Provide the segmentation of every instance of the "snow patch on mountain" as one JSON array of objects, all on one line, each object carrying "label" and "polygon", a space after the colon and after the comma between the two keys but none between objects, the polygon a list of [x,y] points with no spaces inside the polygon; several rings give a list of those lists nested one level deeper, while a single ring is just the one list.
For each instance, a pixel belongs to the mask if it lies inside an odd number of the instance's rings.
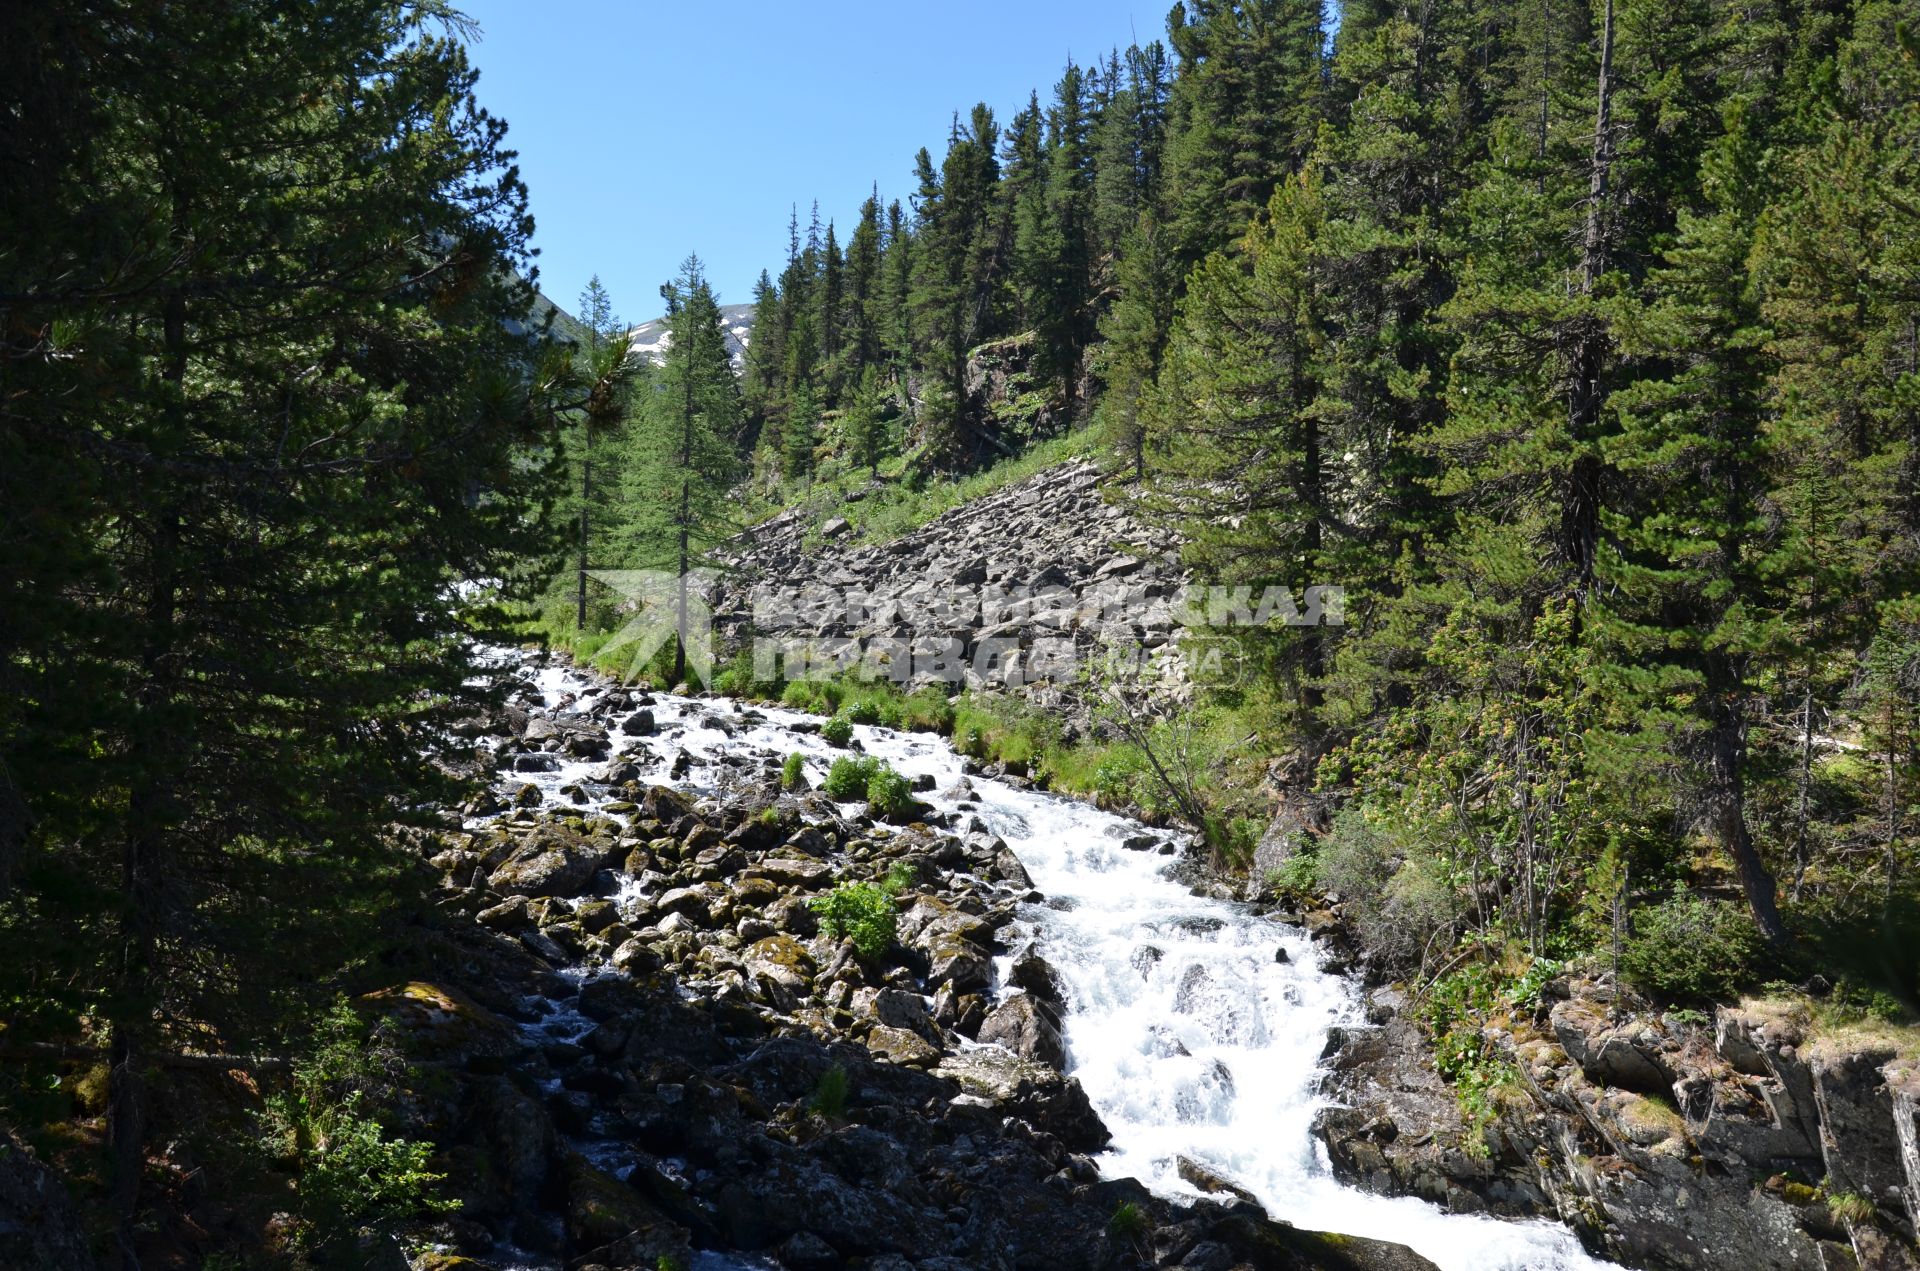
[{"label": "snow patch on mountain", "polygon": [[[751,304],[721,305],[720,313],[728,350],[736,371],[743,370],[746,349],[749,345],[755,317],[755,307]],[[661,317],[630,328],[634,354],[657,365],[663,363],[672,341],[667,318]]]}]

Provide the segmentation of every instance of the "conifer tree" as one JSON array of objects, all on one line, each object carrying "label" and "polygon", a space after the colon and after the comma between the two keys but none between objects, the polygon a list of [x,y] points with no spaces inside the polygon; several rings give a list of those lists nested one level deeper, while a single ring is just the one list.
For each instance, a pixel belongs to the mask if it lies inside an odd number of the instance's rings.
[{"label": "conifer tree", "polygon": [[1767,376],[1758,292],[1747,270],[1768,185],[1762,167],[1764,142],[1737,105],[1726,132],[1702,166],[1703,211],[1682,216],[1679,241],[1651,277],[1648,303],[1627,321],[1634,346],[1659,350],[1678,367],[1671,377],[1643,379],[1613,397],[1622,430],[1608,442],[1606,456],[1636,492],[1629,507],[1607,518],[1611,546],[1605,564],[1615,622],[1610,635],[1625,643],[1623,672],[1646,702],[1647,717],[1671,725],[1684,755],[1698,758],[1706,818],[1738,873],[1759,930],[1777,944],[1788,938],[1777,907],[1775,881],[1753,840],[1746,799],[1752,780],[1749,731],[1766,672],[1783,664],[1791,648],[1781,614],[1789,601],[1769,565],[1777,534],[1760,498],[1774,472],[1764,414]]},{"label": "conifer tree", "polygon": [[680,578],[679,615],[681,625],[672,675],[676,683],[685,680],[689,572],[703,561],[706,552],[733,529],[729,493],[738,474],[737,444],[743,427],[740,391],[726,346],[719,305],[697,256],[688,256],[678,277],[661,288],[672,336],[664,365],[651,378],[636,415],[624,478],[623,500],[631,511],[624,529],[624,558],[632,567],[672,571]]},{"label": "conifer tree", "polygon": [[[6,516],[0,765],[27,815],[1,833],[35,890],[0,897],[0,995],[39,1003],[8,1032],[105,1045],[111,1204],[123,1266],[154,1259],[141,1211],[149,1138],[174,1131],[168,1086],[183,1050],[276,1044],[281,1008],[299,1008],[408,888],[384,831],[451,789],[430,761],[443,724],[478,701],[449,584],[520,576],[520,561],[551,558],[538,506],[555,492],[549,388],[571,353],[545,347],[525,272],[531,223],[503,130],[472,98],[476,75],[439,7],[346,1],[318,13],[242,3],[144,7],[103,25],[89,7],[54,2],[32,7],[45,32],[84,32],[31,85],[49,114],[0,125],[0,328],[0,497]],[[4,55],[52,55],[18,34],[8,15]]]}]

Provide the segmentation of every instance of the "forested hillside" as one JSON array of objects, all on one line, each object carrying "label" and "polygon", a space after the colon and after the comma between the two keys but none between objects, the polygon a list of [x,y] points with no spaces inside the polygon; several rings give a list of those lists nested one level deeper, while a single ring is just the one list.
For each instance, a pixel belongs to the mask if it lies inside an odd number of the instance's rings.
[{"label": "forested hillside", "polygon": [[1827,946],[1814,961],[1877,1003],[1916,1005],[1913,855],[1920,798],[1920,296],[1914,289],[1920,210],[1920,60],[1898,4],[1479,4],[1438,9],[1344,5],[1336,30],[1305,0],[1195,3],[1173,8],[1166,39],[1075,66],[1003,123],[985,103],[956,116],[942,152],[921,150],[907,198],[868,197],[851,232],[794,221],[787,264],[759,284],[735,445],[772,505],[886,474],[863,507],[1061,435],[1095,441],[1140,503],[1182,533],[1196,578],[1227,584],[1346,587],[1346,625],[1232,632],[1259,673],[1211,701],[1254,732],[1279,779],[1220,778],[1228,850],[1249,850],[1275,782],[1286,805],[1263,860],[1358,899],[1375,928],[1414,955],[1448,932],[1498,933],[1539,955],[1607,947],[1616,929],[1712,950],[1713,974],[1650,965],[1647,981],[1687,992],[1806,973],[1806,940]]}]

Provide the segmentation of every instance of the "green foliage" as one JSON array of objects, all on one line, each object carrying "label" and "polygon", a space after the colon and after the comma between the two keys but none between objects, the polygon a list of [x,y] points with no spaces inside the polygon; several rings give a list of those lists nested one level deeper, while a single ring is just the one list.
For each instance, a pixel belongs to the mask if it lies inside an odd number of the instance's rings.
[{"label": "green foliage", "polygon": [[[206,1043],[271,1050],[347,964],[386,955],[421,885],[389,831],[461,796],[432,740],[502,688],[466,663],[466,641],[511,638],[502,601],[528,601],[563,542],[544,513],[560,490],[575,352],[550,340],[530,274],[528,201],[500,122],[480,107],[458,20],[443,6],[345,0],[318,16],[245,5],[160,6],[102,24],[81,5],[52,0],[0,19],[0,79],[37,84],[21,109],[46,122],[0,184],[1,327],[12,333],[0,362],[0,542],[0,942],[0,1004],[48,1041],[89,1041],[56,1013],[125,1049],[112,1071],[111,1153],[139,1163],[149,1143],[192,1132],[168,1055]],[[337,1152],[313,1158],[308,1201],[348,1188],[346,1159],[377,1166],[376,1209],[418,1180],[406,1151],[365,1129],[365,1109],[340,1115]],[[110,1208],[123,1246],[146,1240],[137,1168]],[[455,583],[500,580],[462,605],[449,603]]]},{"label": "green foliage", "polygon": [[268,1097],[259,1119],[268,1150],[296,1172],[296,1238],[303,1247],[320,1248],[341,1237],[350,1238],[363,1227],[377,1227],[420,1213],[452,1210],[458,1203],[437,1198],[433,1191],[444,1176],[427,1169],[433,1145],[392,1136],[372,1111],[373,1105],[396,1096],[405,1065],[383,1036],[372,1037],[343,998],[318,1019],[310,1051],[295,1063],[289,1091]]},{"label": "green foliage", "polygon": [[882,770],[883,765],[880,760],[866,756],[847,756],[834,759],[821,788],[828,797],[840,802],[846,802],[865,797],[868,787],[876,773]]},{"label": "green foliage", "polygon": [[1872,1222],[1877,1212],[1877,1206],[1871,1197],[1863,1193],[1842,1191],[1829,1191],[1824,1184],[1820,1191],[1821,1199],[1830,1214],[1838,1221],[1848,1226],[1853,1226]]},{"label": "green foliage", "polygon": [[846,747],[851,743],[853,732],[853,721],[845,714],[836,714],[822,723],[820,727],[820,736],[831,745],[838,747]]},{"label": "green foliage", "polygon": [[1131,1242],[1142,1239],[1146,1233],[1148,1222],[1146,1215],[1135,1202],[1122,1201],[1116,1207],[1109,1220],[1108,1231],[1116,1239]]},{"label": "green foliage", "polygon": [[906,860],[897,860],[889,868],[881,886],[890,894],[897,895],[911,887],[918,879],[918,871],[912,863]]},{"label": "green foliage", "polygon": [[781,788],[787,791],[799,791],[806,788],[805,765],[805,756],[797,751],[789,754],[783,763],[781,773]]},{"label": "green foliage", "polygon": [[870,776],[866,792],[870,808],[873,814],[884,819],[898,819],[910,813],[916,807],[908,778],[883,765]]},{"label": "green foliage", "polygon": [[[1483,1157],[1488,1152],[1484,1134],[1499,1114],[1502,1094],[1517,1085],[1517,1070],[1511,1059],[1487,1036],[1484,1027],[1491,1012],[1515,1005],[1516,986],[1504,985],[1489,967],[1475,964],[1450,973],[1431,984],[1420,1007],[1420,1017],[1433,1038],[1436,1070],[1453,1088],[1463,1114],[1476,1133],[1468,1149]],[[1538,992],[1521,986],[1519,993]]]},{"label": "green foliage", "polygon": [[1664,999],[1684,1001],[1726,1000],[1760,977],[1762,942],[1750,916],[1740,907],[1727,902],[1680,895],[1634,912],[1631,935],[1622,952],[1621,971],[1638,986]]},{"label": "green foliage", "polygon": [[810,900],[810,907],[819,915],[823,927],[830,937],[850,939],[861,956],[876,961],[891,948],[897,932],[897,915],[892,895],[884,888],[868,882],[841,882],[828,895]]},{"label": "green foliage", "polygon": [[830,1121],[844,1120],[850,1093],[850,1081],[846,1068],[836,1063],[823,1072],[808,1102],[808,1107],[810,1111]]}]

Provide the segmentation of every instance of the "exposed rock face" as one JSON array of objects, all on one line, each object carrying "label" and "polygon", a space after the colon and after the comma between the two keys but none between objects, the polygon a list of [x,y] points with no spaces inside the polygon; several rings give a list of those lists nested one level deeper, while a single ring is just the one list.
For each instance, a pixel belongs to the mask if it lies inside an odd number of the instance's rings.
[{"label": "exposed rock face", "polygon": [[[1631,1012],[1616,1020],[1609,988],[1586,981],[1559,985],[1559,1000],[1493,1039],[1513,1060],[1523,1090],[1505,1103],[1483,1138],[1463,1121],[1456,1098],[1432,1070],[1424,1039],[1393,989],[1373,993],[1375,1028],[1343,1031],[1330,1038],[1328,1091],[1344,1105],[1323,1112],[1317,1124],[1339,1176],[1370,1191],[1418,1194],[1455,1210],[1558,1215],[1598,1251],[1630,1265],[1695,1271],[1733,1266],[1770,1269],[1911,1267],[1915,1216],[1914,1071],[1883,1047],[1810,1041],[1803,1019],[1762,1005],[1720,1008],[1711,1031]],[[1865,1222],[1835,1214],[1826,1199],[1842,1193],[1871,1200],[1876,1213]]]},{"label": "exposed rock face", "polygon": [[[886,672],[914,682],[936,682],[938,659],[912,652],[902,662],[890,642],[957,641],[947,658],[967,686],[1000,685],[1084,722],[1084,712],[1073,695],[1076,665],[1090,657],[1103,638],[1147,654],[1165,647],[1178,630],[1176,597],[1183,582],[1174,539],[1103,498],[1095,465],[1079,460],[1057,466],[952,511],[887,544],[853,542],[843,521],[817,527],[804,507],[784,513],[742,535],[715,607],[717,627],[727,642],[742,645],[754,635],[809,645],[817,658],[883,659]],[[865,600],[850,607],[841,598],[850,592]],[[1013,672],[1009,685],[994,670]]]}]

